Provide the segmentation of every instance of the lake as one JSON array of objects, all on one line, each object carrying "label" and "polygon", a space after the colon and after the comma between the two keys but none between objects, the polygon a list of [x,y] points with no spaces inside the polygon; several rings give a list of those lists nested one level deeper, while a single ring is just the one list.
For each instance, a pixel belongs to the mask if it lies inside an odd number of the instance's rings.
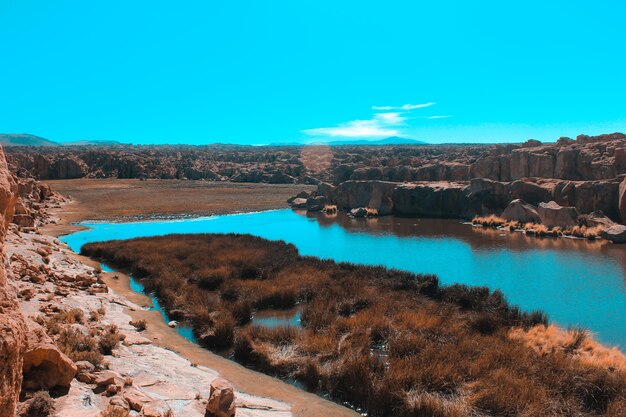
[{"label": "lake", "polygon": [[551,320],[564,327],[584,327],[595,333],[598,340],[609,345],[617,345],[626,351],[626,247],[602,241],[587,241],[565,238],[537,238],[521,234],[478,228],[453,220],[402,218],[390,216],[371,219],[353,219],[343,214],[332,217],[284,209],[270,211],[179,220],[114,223],[86,222],[82,224],[90,229],[60,237],[77,253],[84,243],[177,233],[245,233],[292,243],[305,255],[363,264],[384,266],[420,273],[430,273],[438,275],[442,284],[458,283],[485,286],[502,291],[510,302],[526,310],[544,310]]}]

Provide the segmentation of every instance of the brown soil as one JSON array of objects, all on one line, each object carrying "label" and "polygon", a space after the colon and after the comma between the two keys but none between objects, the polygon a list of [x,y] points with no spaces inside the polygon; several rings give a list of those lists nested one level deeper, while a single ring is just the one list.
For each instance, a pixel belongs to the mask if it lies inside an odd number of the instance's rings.
[{"label": "brown soil", "polygon": [[42,231],[56,236],[81,229],[70,223],[88,220],[125,221],[164,217],[203,216],[232,213],[260,211],[287,207],[287,199],[303,190],[312,191],[315,186],[299,185],[285,185],[174,180],[101,179],[47,180],[52,190],[72,198],[72,202],[63,206],[57,214],[61,219],[60,224],[46,226]]}]

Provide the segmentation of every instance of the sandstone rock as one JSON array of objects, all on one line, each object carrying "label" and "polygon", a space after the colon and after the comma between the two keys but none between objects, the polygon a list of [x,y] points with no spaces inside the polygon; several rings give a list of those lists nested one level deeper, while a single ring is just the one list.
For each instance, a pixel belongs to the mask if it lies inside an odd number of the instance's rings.
[{"label": "sandstone rock", "polygon": [[393,192],[393,199],[394,209],[397,214],[428,217],[453,218],[467,217],[469,210],[469,198],[468,187],[462,184],[442,182],[434,183],[402,184],[396,187]]},{"label": "sandstone rock", "polygon": [[622,223],[626,223],[626,176],[622,181],[619,186],[619,195],[618,206],[620,217],[620,219]]},{"label": "sandstone rock", "polygon": [[518,221],[522,223],[539,223],[540,219],[536,208],[531,205],[527,204],[521,199],[516,199],[511,202],[500,216],[506,220],[513,221]]},{"label": "sandstone rock", "polygon": [[290,204],[292,208],[297,209],[305,209],[307,205],[307,199],[303,198],[295,198]]},{"label": "sandstone rock", "polygon": [[582,217],[585,226],[590,227],[603,227],[606,229],[616,224],[610,219],[601,211],[595,211],[587,215],[581,216],[580,215],[579,220]]},{"label": "sandstone rock", "polygon": [[145,405],[142,410],[142,413],[143,417],[161,417],[164,415],[163,414],[160,409],[151,405]]},{"label": "sandstone rock", "polygon": [[131,409],[140,412],[146,403],[150,402],[151,400],[150,398],[135,388],[131,388],[124,390],[123,395],[122,393],[123,398],[127,401]]},{"label": "sandstone rock", "polygon": [[568,227],[575,226],[577,223],[578,213],[575,207],[564,207],[553,201],[546,203],[540,203],[537,210],[541,223],[549,227],[559,226],[560,227]]},{"label": "sandstone rock", "polygon": [[9,224],[13,216],[16,199],[17,186],[9,172],[2,147],[0,147],[0,374],[0,417],[14,417],[22,382],[22,372],[24,356],[26,349],[26,334],[27,330],[24,318],[18,307],[15,294],[8,288],[7,283],[6,258],[4,244],[5,235]]},{"label": "sandstone rock", "polygon": [[510,183],[507,187],[507,199],[513,200],[516,199],[522,199],[527,203],[536,205],[541,202],[546,202],[550,201],[552,197],[549,189],[543,187],[539,184],[530,181],[518,180]]},{"label": "sandstone rock", "polygon": [[105,387],[112,384],[119,385],[124,385],[124,379],[118,373],[108,370],[99,372],[96,376],[96,380],[93,382],[98,386]]},{"label": "sandstone rock", "polygon": [[336,187],[331,184],[322,182],[320,183],[319,183],[317,187],[316,194],[322,196],[326,197],[329,201],[333,201],[333,193]]},{"label": "sandstone rock", "polygon": [[322,196],[317,196],[315,197],[308,197],[306,205],[307,211],[319,211],[323,210],[323,209],[327,203],[327,201],[326,197]]},{"label": "sandstone rock", "polygon": [[210,392],[210,397],[206,407],[205,417],[230,417],[235,416],[236,409],[235,404],[235,395],[233,386],[227,381],[221,378],[217,378],[211,383]]},{"label": "sandstone rock", "polygon": [[28,329],[27,338],[27,348],[24,357],[23,371],[24,379],[24,387],[31,389],[44,388],[48,389],[59,386],[68,388],[77,371],[77,367],[68,357],[58,350],[56,346],[41,326],[31,320],[27,320]]},{"label": "sandstone rock", "polygon": [[109,400],[109,404],[116,407],[119,407],[125,410],[130,410],[130,406],[129,404],[123,397],[119,396],[114,396]]},{"label": "sandstone rock", "polygon": [[602,236],[605,239],[610,241],[614,243],[626,243],[626,226],[622,225],[614,225],[603,231]]},{"label": "sandstone rock", "polygon": [[393,209],[392,197],[393,191],[397,184],[396,183],[380,181],[346,181],[337,186],[334,192],[334,198],[333,202],[337,205],[339,209],[348,210],[355,208],[366,207],[377,210],[379,214],[383,215],[390,214]]},{"label": "sandstone rock", "polygon": [[362,218],[367,217],[368,213],[367,209],[364,207],[361,207],[353,209],[350,211],[350,215],[355,218]]}]

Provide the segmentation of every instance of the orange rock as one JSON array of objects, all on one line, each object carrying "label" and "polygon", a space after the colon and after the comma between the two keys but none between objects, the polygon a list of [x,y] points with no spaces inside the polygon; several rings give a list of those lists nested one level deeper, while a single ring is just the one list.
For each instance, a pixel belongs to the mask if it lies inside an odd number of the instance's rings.
[{"label": "orange rock", "polygon": [[231,417],[235,415],[236,408],[235,405],[235,395],[233,386],[226,380],[221,378],[217,378],[211,383],[210,390],[210,397],[206,407],[205,417]]}]

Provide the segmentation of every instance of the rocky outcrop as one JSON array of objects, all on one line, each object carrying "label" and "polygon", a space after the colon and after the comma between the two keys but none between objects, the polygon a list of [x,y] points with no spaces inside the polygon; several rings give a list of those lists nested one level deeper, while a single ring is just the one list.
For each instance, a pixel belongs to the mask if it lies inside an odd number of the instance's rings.
[{"label": "rocky outcrop", "polygon": [[337,186],[333,193],[334,198],[333,203],[337,205],[339,209],[346,210],[350,210],[354,208],[365,207],[377,210],[380,215],[384,215],[391,214],[394,209],[394,205],[392,197],[393,192],[397,184],[391,182],[375,181],[346,181]]},{"label": "rocky outcrop", "polygon": [[608,229],[616,224],[610,219],[601,211],[595,211],[587,215],[579,216],[579,223],[585,226],[590,227],[601,227],[604,229]]},{"label": "rocky outcrop", "polygon": [[233,387],[229,382],[221,378],[217,378],[210,384],[210,396],[206,408],[205,417],[231,417],[235,416],[236,409],[235,404],[235,395]]},{"label": "rocky outcrop", "polygon": [[523,223],[540,223],[540,218],[536,208],[520,199],[515,199],[510,203],[501,215],[502,218],[509,221],[517,221]]},{"label": "rocky outcrop", "polygon": [[[320,183],[317,190],[311,195],[305,194],[290,198],[289,202],[293,208],[306,208],[310,211],[319,211],[323,209],[322,204],[335,204],[340,210],[349,211],[358,207],[376,209],[379,215],[395,214],[421,217],[464,218],[468,219],[477,215],[504,214],[508,219],[529,222],[540,222],[539,215],[532,206],[552,201],[555,205],[569,208],[564,210],[571,213],[570,219],[566,221],[564,215],[558,215],[557,224],[562,225],[575,225],[575,213],[585,214],[600,212],[611,221],[619,221],[619,179],[595,181],[570,181],[536,178],[526,178],[509,182],[496,181],[485,178],[477,178],[468,182],[420,182],[400,184],[386,181],[346,181],[336,186],[326,183]],[[545,206],[544,214],[549,217],[548,209],[553,206]],[[549,224],[556,220],[550,217]]]},{"label": "rocky outcrop", "polygon": [[429,217],[452,218],[462,218],[470,215],[469,198],[468,193],[469,187],[463,184],[438,182],[440,183],[427,183],[405,184],[397,186],[393,191],[393,202],[396,214]]},{"label": "rocky outcrop", "polygon": [[541,223],[549,227],[571,227],[577,225],[578,213],[575,207],[564,207],[553,201],[546,203],[540,203],[537,209],[537,211]]},{"label": "rocky outcrop", "polygon": [[618,192],[619,197],[618,204],[618,208],[620,216],[621,223],[626,223],[626,176],[622,181],[619,185]]},{"label": "rocky outcrop", "polygon": [[602,237],[605,239],[610,241],[614,243],[626,243],[626,226],[622,225],[613,225],[607,229],[602,232]]},{"label": "rocky outcrop", "polygon": [[31,390],[42,389],[48,390],[54,387],[69,387],[72,380],[76,374],[77,368],[75,364],[65,355],[60,351],[41,326],[31,320],[27,320],[27,326],[28,328],[26,350],[24,357],[23,370],[23,388]]},{"label": "rocky outcrop", "polygon": [[17,305],[15,295],[9,287],[7,281],[6,258],[4,243],[7,227],[12,218],[17,196],[17,185],[10,174],[1,147],[0,148],[0,279],[0,417],[14,417],[22,381],[22,369],[26,344],[26,327],[24,319]]},{"label": "rocky outcrop", "polygon": [[317,184],[321,181],[337,185],[346,181],[437,182],[441,181],[456,182],[482,178],[505,182],[531,177],[578,181],[593,181],[611,179],[626,172],[626,134],[613,134],[594,137],[580,136],[576,139],[560,138],[555,145],[530,140],[521,145],[489,145],[375,146],[344,146],[338,147],[310,146],[272,146],[256,147],[229,145],[193,146],[82,146],[34,148],[12,147],[9,155],[10,163],[21,176],[42,179],[57,179],[87,177],[190,179],[218,181],[223,180],[250,182]]}]

